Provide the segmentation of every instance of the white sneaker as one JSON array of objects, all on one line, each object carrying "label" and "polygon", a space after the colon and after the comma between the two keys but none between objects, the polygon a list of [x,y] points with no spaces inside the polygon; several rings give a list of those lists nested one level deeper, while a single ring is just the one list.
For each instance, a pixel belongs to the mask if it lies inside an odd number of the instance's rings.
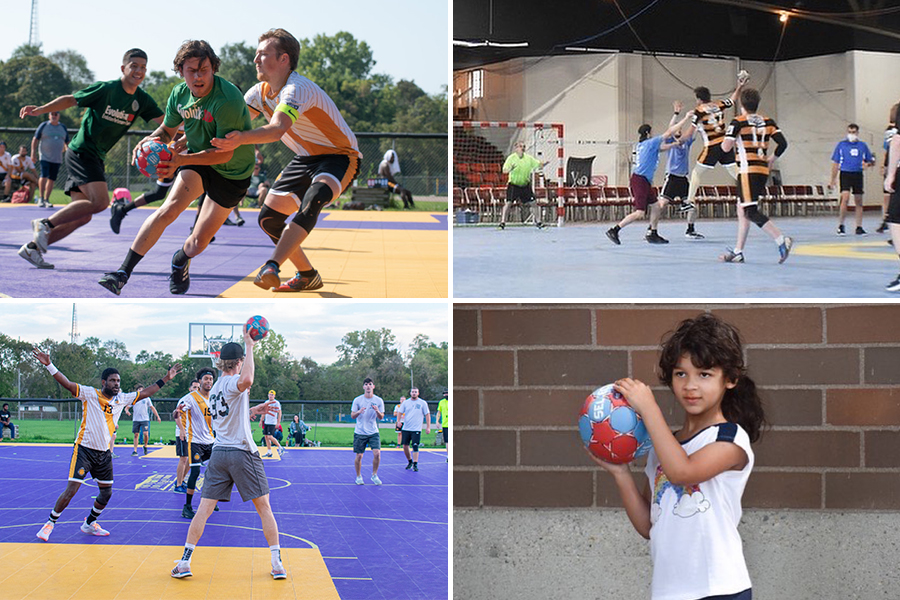
[{"label": "white sneaker", "polygon": [[277,450],[279,457],[283,456],[283,455],[285,451],[283,447],[279,447]]},{"label": "white sneaker", "polygon": [[49,521],[43,525],[41,529],[37,534],[38,538],[44,541],[48,541],[48,539],[54,528],[54,523]]},{"label": "white sneaker", "polygon": [[278,561],[277,565],[273,563],[272,568],[271,574],[275,580],[286,579],[286,571],[282,563]]},{"label": "white sneaker", "polygon": [[373,474],[371,478],[371,481],[376,485],[382,485],[382,481],[378,478],[377,474]]},{"label": "white sneaker", "polygon": [[109,536],[109,532],[101,528],[99,524],[96,520],[92,524],[87,524],[86,519],[81,526],[81,530],[83,533],[90,534],[96,536]]},{"label": "white sneaker", "polygon": [[54,265],[46,262],[43,258],[40,249],[29,249],[26,243],[18,250],[18,255],[39,269],[53,269]]},{"label": "white sneaker", "polygon": [[41,219],[36,219],[31,221],[33,232],[33,240],[34,242],[42,253],[48,250],[50,228],[47,224],[43,223]]},{"label": "white sneaker", "polygon": [[357,476],[355,482],[358,485],[364,485],[364,482],[362,476]]},{"label": "white sneaker", "polygon": [[176,565],[171,572],[171,576],[174,578],[181,578],[193,576],[192,575],[189,562],[178,560]]}]

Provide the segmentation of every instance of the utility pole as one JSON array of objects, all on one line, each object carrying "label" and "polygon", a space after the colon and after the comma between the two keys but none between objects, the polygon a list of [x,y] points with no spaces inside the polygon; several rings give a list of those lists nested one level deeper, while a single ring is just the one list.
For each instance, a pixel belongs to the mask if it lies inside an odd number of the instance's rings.
[{"label": "utility pole", "polygon": [[70,343],[77,344],[80,334],[77,327],[77,317],[76,306],[74,302],[73,304],[72,319],[70,337]]},{"label": "utility pole", "polygon": [[30,25],[29,40],[29,46],[39,46],[40,44],[38,30],[38,0],[32,0]]}]

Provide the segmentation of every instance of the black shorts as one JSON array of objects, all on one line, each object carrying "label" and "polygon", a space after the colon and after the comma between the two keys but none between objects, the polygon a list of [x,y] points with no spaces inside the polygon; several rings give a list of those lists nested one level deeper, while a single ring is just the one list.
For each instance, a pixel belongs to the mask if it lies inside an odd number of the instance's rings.
[{"label": "black shorts", "polygon": [[450,429],[448,428],[444,428],[440,431],[442,431],[442,436],[444,444],[448,444],[449,442]]},{"label": "black shorts", "polygon": [[[326,174],[332,176],[340,183],[342,194],[357,176],[359,171],[359,157],[336,154],[327,154],[315,156],[302,156],[296,155],[281,172],[268,193],[276,195],[294,195],[298,208],[304,196],[316,177]],[[316,225],[319,213],[331,200],[310,205],[306,214],[299,219],[298,224],[309,233]]]},{"label": "black shorts", "polygon": [[530,203],[535,201],[536,199],[532,189],[530,185],[521,186],[509,183],[507,187],[507,202],[513,202],[518,201],[522,203]]},{"label": "black shorts", "polygon": [[264,424],[264,435],[269,436],[275,436],[276,429],[277,425],[275,424]]},{"label": "black shorts", "polygon": [[59,170],[61,165],[60,163],[55,163],[43,160],[40,160],[40,177],[50,179],[51,181],[55,181],[58,175]]},{"label": "black shorts", "polygon": [[414,450],[418,450],[420,443],[421,435],[421,431],[412,431],[402,430],[402,446],[411,445]]},{"label": "black shorts", "polygon": [[176,456],[181,457],[188,457],[187,441],[177,437],[176,440]]},{"label": "black shorts", "polygon": [[65,161],[67,172],[67,177],[64,187],[65,194],[71,196],[71,191],[80,191],[80,186],[84,184],[95,182],[106,182],[104,168],[104,162],[98,157],[91,154],[68,150],[65,154]]},{"label": "black shorts", "polygon": [[721,143],[710,146],[704,147],[697,160],[697,164],[705,167],[712,168],[717,164],[727,165],[735,163],[735,158],[734,149],[728,152],[724,152],[721,147]]},{"label": "black shorts", "polygon": [[[900,225],[900,186],[895,184],[895,191],[890,195],[886,220],[889,223]],[[900,171],[896,174],[900,177]]]},{"label": "black shorts", "polygon": [[87,474],[90,473],[93,479],[99,484],[113,484],[113,477],[112,456],[108,448],[103,451],[92,449],[79,444],[74,447],[72,459],[70,465],[68,480],[83,483]]},{"label": "black shorts", "polygon": [[660,196],[667,200],[673,200],[677,199],[684,201],[687,199],[689,190],[689,181],[687,176],[673,174],[667,173],[665,178],[663,187]]},{"label": "black shorts", "polygon": [[148,433],[149,437],[149,421],[133,421],[132,433],[139,433],[143,431]]},{"label": "black shorts", "polygon": [[749,174],[739,173],[737,181],[738,196],[740,205],[745,206],[758,203],[759,198],[765,194],[766,190],[767,174],[751,173]]},{"label": "black shorts", "polygon": [[212,445],[208,444],[190,443],[188,446],[190,450],[190,466],[198,466],[210,459],[212,450]]},{"label": "black shorts", "polygon": [[381,447],[380,442],[380,434],[378,433],[367,435],[354,433],[353,446],[354,452],[357,454],[363,454],[367,445],[373,450],[380,450]]},{"label": "black shorts", "polygon": [[211,166],[207,165],[186,165],[178,170],[188,170],[196,172],[201,177],[204,191],[209,198],[223,208],[232,209],[242,201],[250,184],[250,177],[238,180],[227,179]]},{"label": "black shorts", "polygon": [[863,172],[850,172],[840,171],[840,192],[849,191],[855,194],[863,194]]}]

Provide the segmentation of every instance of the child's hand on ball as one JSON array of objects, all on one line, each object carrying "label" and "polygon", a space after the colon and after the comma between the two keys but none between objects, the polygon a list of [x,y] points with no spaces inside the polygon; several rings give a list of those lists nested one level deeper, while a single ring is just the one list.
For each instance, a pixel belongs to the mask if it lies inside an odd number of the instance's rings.
[{"label": "child's hand on ball", "polygon": [[624,378],[615,382],[614,388],[623,395],[633,409],[639,414],[643,416],[643,412],[655,403],[655,398],[650,387],[641,381],[628,378]]},{"label": "child's hand on ball", "polygon": [[629,473],[629,468],[627,464],[617,464],[608,462],[601,459],[596,456],[589,451],[588,448],[583,446],[585,453],[598,465],[607,471],[614,475],[618,473]]}]

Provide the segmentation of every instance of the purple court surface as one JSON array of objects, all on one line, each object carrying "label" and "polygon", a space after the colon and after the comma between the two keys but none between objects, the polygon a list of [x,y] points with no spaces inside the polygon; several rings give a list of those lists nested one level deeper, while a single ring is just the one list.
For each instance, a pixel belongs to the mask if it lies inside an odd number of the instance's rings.
[{"label": "purple court surface", "polygon": [[[448,598],[448,465],[445,452],[420,452],[420,472],[407,471],[403,451],[386,449],[382,453],[379,475],[384,485],[376,486],[370,482],[372,454],[367,451],[363,461],[364,486],[355,485],[352,449],[288,449],[282,459],[265,459],[271,502],[279,527],[281,548],[318,549],[341,599],[427,600]],[[79,526],[89,512],[98,489],[89,478],[66,509],[51,536],[49,544],[87,544],[121,546],[183,546],[190,521],[180,516],[185,496],[172,492],[177,461],[172,447],[158,447],[147,456],[131,457],[130,448],[119,447],[114,462],[114,482],[112,499],[98,522],[111,533],[108,537],[92,537],[81,533]],[[73,447],[64,445],[5,445],[0,446],[0,508],[5,516],[0,527],[0,544],[46,544],[35,537],[65,485]],[[231,502],[219,503],[220,511],[212,514],[195,553],[195,559],[210,547],[263,547],[267,546],[254,505],[241,502],[237,490],[233,490]],[[4,558],[5,568],[10,569],[15,553]],[[303,578],[303,573],[291,573],[292,578]],[[159,578],[170,581],[166,571]],[[195,510],[199,502],[199,493],[194,501]]]}]

